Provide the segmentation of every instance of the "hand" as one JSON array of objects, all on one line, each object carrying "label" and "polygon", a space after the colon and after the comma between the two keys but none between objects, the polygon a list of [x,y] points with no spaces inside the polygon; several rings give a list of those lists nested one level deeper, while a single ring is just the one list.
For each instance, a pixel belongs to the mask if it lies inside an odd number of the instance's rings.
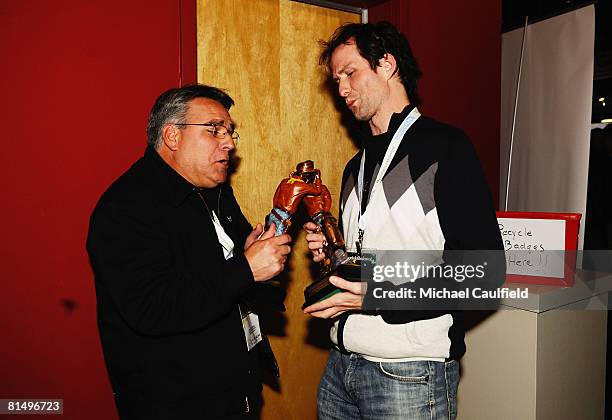
[{"label": "hand", "polygon": [[302,226],[307,233],[306,238],[308,246],[311,251],[313,255],[313,261],[318,262],[322,261],[325,257],[325,253],[323,252],[323,248],[326,244],[324,235],[320,232],[318,226],[312,222],[308,222]]},{"label": "hand", "polygon": [[262,236],[263,231],[263,227],[261,223],[258,223],[255,228],[248,236],[246,239],[244,246],[245,250],[251,246],[260,236]]},{"label": "hand", "polygon": [[[288,245],[292,238],[287,234],[285,234],[275,237],[275,226],[273,223],[263,234],[259,239],[255,239],[246,250],[244,254],[248,262],[256,282],[269,280],[284,270],[284,264],[292,248]],[[253,231],[249,236],[255,235]]]},{"label": "hand", "polygon": [[307,307],[303,311],[306,313],[319,318],[333,318],[349,310],[361,310],[365,291],[361,282],[351,282],[336,276],[331,276],[329,279],[330,283],[342,290],[346,291],[337,293],[330,297]]}]

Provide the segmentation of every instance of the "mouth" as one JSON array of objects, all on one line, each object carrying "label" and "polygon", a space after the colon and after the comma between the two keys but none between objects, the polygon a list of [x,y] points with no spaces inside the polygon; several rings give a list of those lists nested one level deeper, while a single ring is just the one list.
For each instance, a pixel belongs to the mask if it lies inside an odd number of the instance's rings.
[{"label": "mouth", "polygon": [[221,159],[223,160],[218,160],[217,163],[221,164],[223,167],[227,169],[229,166],[229,159]]},{"label": "mouth", "polygon": [[357,99],[347,99],[345,102],[348,108],[352,108],[352,107],[355,103]]}]

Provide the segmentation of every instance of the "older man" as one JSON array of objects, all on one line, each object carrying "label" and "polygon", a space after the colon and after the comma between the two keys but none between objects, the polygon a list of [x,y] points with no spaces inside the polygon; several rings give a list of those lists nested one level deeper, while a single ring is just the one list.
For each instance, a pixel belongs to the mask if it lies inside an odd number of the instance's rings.
[{"label": "older man", "polygon": [[261,399],[260,362],[268,344],[260,329],[257,313],[269,309],[281,309],[284,296],[279,290],[261,283],[281,273],[289,250],[289,235],[274,236],[274,227],[265,232],[260,224],[253,230],[242,213],[230,187],[226,183],[231,154],[239,138],[229,113],[233,100],[220,89],[202,85],[192,85],[164,92],[155,102],[148,120],[148,146],[144,155],[103,194],[91,217],[87,247],[94,272],[98,307],[98,323],[106,363],[121,418],[151,419],[244,418],[257,411]]},{"label": "older man", "polygon": [[[357,120],[367,122],[371,131],[362,138],[364,148],[347,163],[344,173],[341,196],[341,222],[348,249],[358,252],[362,249],[378,250],[431,251],[454,250],[502,250],[502,245],[491,197],[473,146],[462,131],[420,115],[417,107],[417,82],[420,72],[407,40],[394,26],[385,22],[373,24],[348,24],[339,28],[325,45],[321,58],[338,87],[338,92]],[[320,419],[451,419],[456,417],[456,395],[459,377],[459,361],[465,350],[461,312],[433,307],[428,310],[411,310],[409,302],[403,310],[364,313],[361,285],[333,276],[332,283],[345,291],[304,309],[311,315],[324,318],[339,316],[331,331],[333,349],[319,387],[318,406]],[[304,226],[309,232],[307,238],[316,262],[323,258],[319,251],[324,239],[311,222]],[[503,276],[492,279],[499,284]]]}]

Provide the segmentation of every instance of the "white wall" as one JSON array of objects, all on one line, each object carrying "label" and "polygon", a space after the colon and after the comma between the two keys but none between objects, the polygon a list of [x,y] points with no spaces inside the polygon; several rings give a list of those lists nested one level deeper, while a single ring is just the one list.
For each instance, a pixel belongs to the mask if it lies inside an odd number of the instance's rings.
[{"label": "white wall", "polygon": [[[508,198],[508,211],[575,212],[583,214],[580,231],[579,248],[582,248],[586,205],[589,147],[591,119],[594,49],[594,8],[592,5],[527,26],[516,117],[513,152]],[[504,208],[508,160],[523,30],[521,28],[502,35],[501,137],[500,158],[500,209]]]}]

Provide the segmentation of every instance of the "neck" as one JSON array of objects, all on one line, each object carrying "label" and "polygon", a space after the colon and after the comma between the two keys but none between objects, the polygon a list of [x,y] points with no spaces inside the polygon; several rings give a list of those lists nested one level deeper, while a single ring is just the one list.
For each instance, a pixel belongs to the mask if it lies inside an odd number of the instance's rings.
[{"label": "neck", "polygon": [[188,177],[181,168],[176,161],[172,152],[166,147],[162,144],[156,151],[165,163],[188,182],[195,186],[199,186],[195,182]]},{"label": "neck", "polygon": [[398,93],[389,97],[383,104],[380,109],[369,121],[370,128],[373,135],[379,135],[387,132],[391,118],[394,113],[400,113],[404,108],[410,104],[410,102],[404,89],[401,89]]}]

